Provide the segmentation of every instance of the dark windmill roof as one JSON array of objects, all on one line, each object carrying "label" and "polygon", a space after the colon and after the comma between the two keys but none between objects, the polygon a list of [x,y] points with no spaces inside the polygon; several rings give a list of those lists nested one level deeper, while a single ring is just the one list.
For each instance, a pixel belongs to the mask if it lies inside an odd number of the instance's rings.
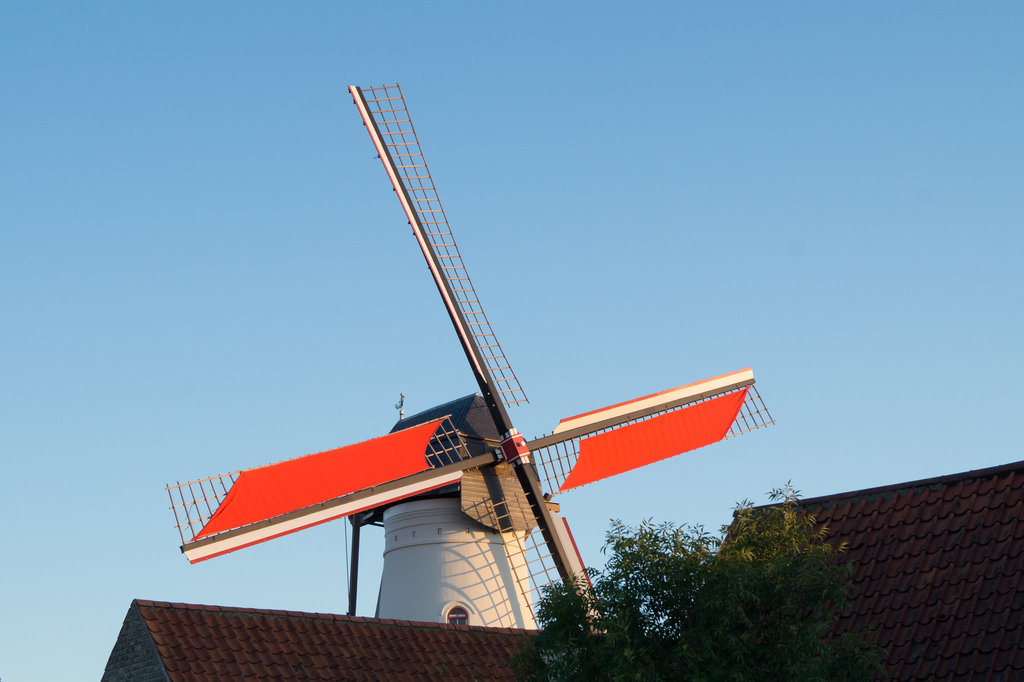
[{"label": "dark windmill roof", "polygon": [[[463,512],[479,523],[492,529],[528,531],[535,527],[534,517],[520,484],[509,467],[498,466],[464,472],[459,482],[426,494],[420,497],[448,496],[459,492]],[[450,415],[455,428],[463,435],[467,449],[474,456],[496,449],[500,441],[500,436],[482,395],[472,394],[431,408],[401,420],[392,428],[392,432]],[[499,513],[496,499],[504,502]]]},{"label": "dark windmill roof", "polygon": [[867,627],[875,629],[874,641],[887,649],[886,670],[892,680],[977,679],[1008,681],[1024,678],[1024,461],[1004,466],[805,500],[801,503],[828,527],[834,540],[847,543],[847,556],[853,563],[854,596],[850,610],[836,624],[835,633]]},{"label": "dark windmill roof", "polygon": [[197,682],[231,680],[510,680],[514,677],[508,663],[522,637],[532,631],[399,621],[325,614],[181,604],[133,600],[102,678],[104,682],[139,681]]},{"label": "dark windmill roof", "polygon": [[[390,431],[393,432],[412,427],[450,414],[455,428],[463,434],[467,442],[467,447],[472,454],[480,454],[497,446],[500,437],[483,398],[478,394],[472,394],[433,407],[398,421]],[[492,441],[489,445],[484,441]]]}]

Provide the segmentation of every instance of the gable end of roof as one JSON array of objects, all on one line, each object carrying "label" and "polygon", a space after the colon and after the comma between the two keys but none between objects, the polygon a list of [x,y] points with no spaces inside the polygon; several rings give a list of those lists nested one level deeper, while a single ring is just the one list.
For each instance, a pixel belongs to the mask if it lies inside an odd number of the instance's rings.
[{"label": "gable end of roof", "polygon": [[170,682],[167,672],[152,636],[140,611],[138,600],[133,600],[124,620],[118,636],[107,662],[102,678],[102,682]]}]

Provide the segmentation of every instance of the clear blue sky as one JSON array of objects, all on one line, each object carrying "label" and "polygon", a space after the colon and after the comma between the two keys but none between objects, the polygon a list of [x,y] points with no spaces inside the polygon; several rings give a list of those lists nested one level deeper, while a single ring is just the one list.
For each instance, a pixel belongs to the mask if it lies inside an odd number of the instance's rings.
[{"label": "clear blue sky", "polygon": [[[131,598],[342,613],[346,604],[344,524],[333,524],[191,567],[180,554],[163,484],[259,465],[368,438],[389,430],[400,391],[412,412],[475,391],[474,382],[345,86],[401,82],[457,238],[493,325],[533,403],[512,415],[527,436],[548,431],[562,417],[750,365],[779,425],[560,497],[588,563],[596,566],[609,517],[721,525],[736,501],[790,481],[808,497],[1023,460],[1020,408],[1024,242],[1024,11],[1017,3],[706,3],[362,3],[5,3],[0,10],[0,455],[2,462],[0,676],[4,680],[98,679]],[[381,542],[371,531],[364,547],[360,613],[373,613]]]}]

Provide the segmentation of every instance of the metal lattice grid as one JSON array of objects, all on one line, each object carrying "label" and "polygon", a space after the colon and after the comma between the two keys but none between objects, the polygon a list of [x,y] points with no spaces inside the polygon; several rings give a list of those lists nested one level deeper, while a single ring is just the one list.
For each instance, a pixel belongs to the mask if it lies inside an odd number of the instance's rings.
[{"label": "metal lattice grid", "polygon": [[[484,524],[501,532],[516,590],[522,600],[533,610],[540,598],[542,589],[561,578],[553,555],[521,489],[516,485],[501,486],[491,485],[489,495],[481,506],[486,506],[490,521]],[[463,487],[464,505],[466,491]],[[555,517],[556,523],[561,521]]]},{"label": "metal lattice grid", "polygon": [[378,128],[385,146],[392,159],[400,181],[410,200],[414,211],[425,232],[429,246],[437,260],[478,351],[503,403],[509,405],[529,402],[498,341],[484,312],[455,241],[425,160],[400,87],[396,84],[361,89],[369,112]]},{"label": "metal lattice grid", "polygon": [[[628,420],[612,426],[539,448],[532,453],[537,464],[542,482],[549,492],[556,494],[576,463],[579,455],[579,444],[582,439],[689,407],[695,404],[735,392],[728,390],[724,393],[705,397],[695,401],[656,412],[636,419]],[[774,422],[755,386],[750,385],[745,399],[724,440],[774,423]]]},{"label": "metal lattice grid", "polygon": [[[175,520],[175,526],[184,545],[192,541],[214,514],[243,470],[227,474],[166,486]],[[435,469],[472,458],[465,443],[448,414],[443,420],[428,443],[424,455],[430,469]]]},{"label": "metal lattice grid", "polygon": [[174,485],[166,485],[171,503],[171,509],[175,518],[175,526],[181,536],[182,546],[191,541],[212,516],[242,471],[240,470],[231,473],[198,480],[182,484],[178,482]]},{"label": "metal lattice grid", "polygon": [[425,456],[430,468],[438,468],[472,458],[462,434],[456,429],[450,415],[446,415],[427,445]]},{"label": "metal lattice grid", "polygon": [[553,557],[539,527],[534,527],[531,531],[524,533],[504,533],[506,550],[518,592],[525,600],[536,617],[535,609],[541,598],[543,589],[561,579]]}]

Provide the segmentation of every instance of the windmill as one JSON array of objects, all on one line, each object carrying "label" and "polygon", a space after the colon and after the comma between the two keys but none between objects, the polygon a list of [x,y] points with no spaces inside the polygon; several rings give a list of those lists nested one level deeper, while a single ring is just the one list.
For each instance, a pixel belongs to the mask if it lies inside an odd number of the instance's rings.
[{"label": "windmill", "polygon": [[532,605],[541,587],[555,580],[585,576],[585,568],[553,495],[774,423],[756,389],[752,369],[744,369],[563,419],[550,434],[528,441],[515,429],[506,409],[527,399],[484,313],[440,203],[399,85],[349,89],[418,243],[480,391],[399,421],[390,434],[349,446],[219,476],[167,486],[184,554],[193,564],[319,524],[347,517],[353,526],[349,610],[354,615],[360,527],[381,524],[387,535],[377,614],[383,617],[525,627],[533,626]]}]

